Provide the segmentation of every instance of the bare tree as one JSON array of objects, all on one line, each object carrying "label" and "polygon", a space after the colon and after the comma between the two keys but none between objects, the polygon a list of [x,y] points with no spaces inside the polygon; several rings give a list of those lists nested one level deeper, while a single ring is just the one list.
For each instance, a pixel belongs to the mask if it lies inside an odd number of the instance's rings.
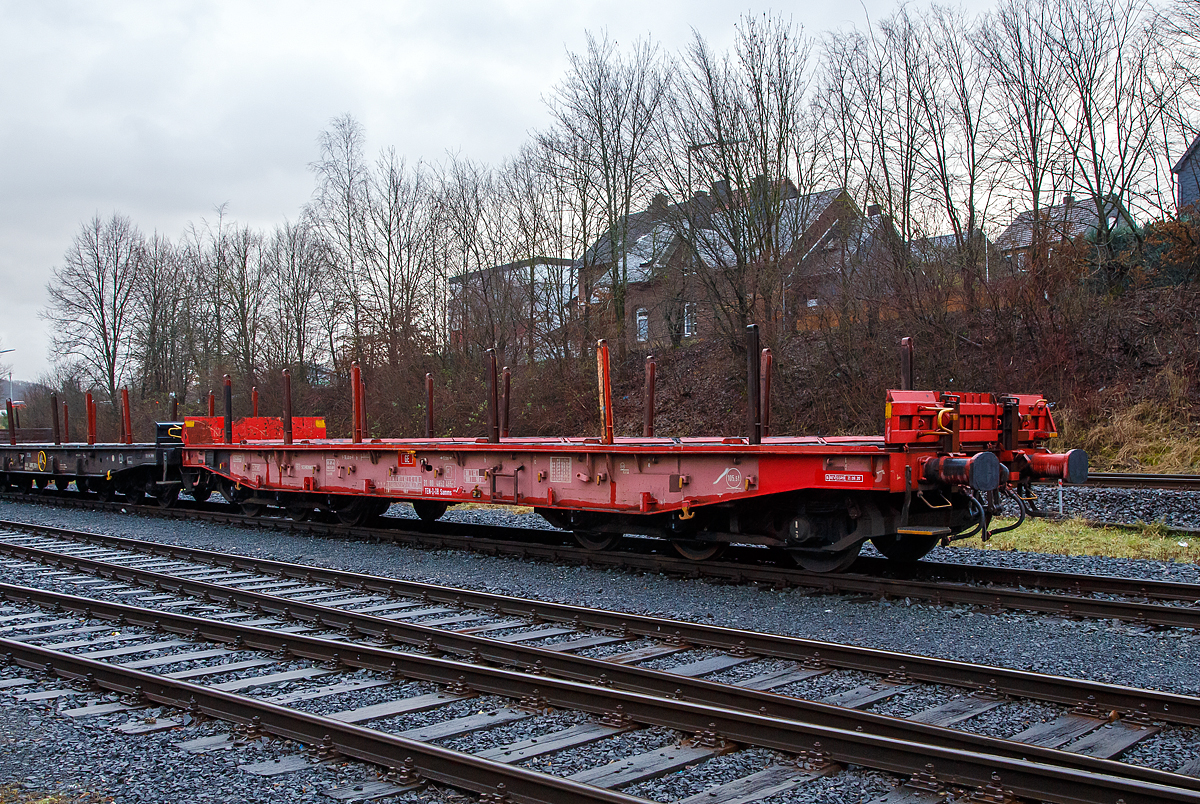
[{"label": "bare tree", "polygon": [[269,278],[264,272],[261,234],[244,225],[232,232],[229,247],[228,297],[228,316],[231,332],[231,353],[240,374],[248,383],[254,383],[260,366],[259,356],[264,330]]},{"label": "bare tree", "polygon": [[1001,0],[999,7],[984,18],[976,44],[991,70],[1002,98],[999,145],[1001,158],[1021,179],[1024,196],[1032,213],[1032,238],[1034,255],[1043,254],[1047,228],[1042,211],[1047,189],[1052,190],[1052,170],[1061,167],[1063,144],[1054,117],[1052,97],[1061,92],[1065,81],[1046,32],[1053,9],[1049,0]]},{"label": "bare tree", "polygon": [[1070,160],[1072,187],[1087,193],[1096,209],[1096,236],[1098,267],[1108,283],[1117,280],[1109,271],[1120,264],[1110,260],[1110,245],[1117,222],[1127,226],[1140,243],[1140,235],[1128,210],[1132,207],[1163,209],[1163,198],[1145,198],[1142,191],[1152,188],[1166,155],[1162,134],[1164,118],[1177,101],[1181,87],[1172,71],[1163,68],[1162,54],[1158,50],[1160,20],[1146,0],[1073,0],[1057,5],[1045,31],[1060,72],[1066,78],[1064,93],[1046,93],[1056,126]]},{"label": "bare tree", "polygon": [[361,239],[363,276],[360,286],[373,340],[382,345],[386,362],[393,369],[399,368],[401,361],[423,353],[431,343],[437,322],[430,317],[430,302],[434,290],[433,193],[425,168],[419,164],[411,170],[392,148],[381,153],[368,185],[364,235]]},{"label": "bare tree", "polygon": [[185,399],[192,375],[192,361],[188,349],[191,323],[188,300],[191,288],[178,251],[165,237],[155,233],[146,244],[144,265],[137,286],[134,345],[142,394],[156,396],[172,391]]},{"label": "bare tree", "polygon": [[[310,165],[317,178],[317,186],[309,211],[329,247],[337,269],[333,273],[341,304],[348,313],[349,351],[353,360],[361,360],[364,346],[365,312],[359,283],[362,273],[360,264],[363,232],[366,224],[370,171],[363,154],[365,137],[361,124],[347,113],[331,121],[330,127],[319,136],[320,158]],[[336,365],[337,356],[335,351],[333,358]]]},{"label": "bare tree", "polygon": [[625,297],[628,284],[629,216],[647,188],[656,131],[671,82],[671,72],[656,46],[648,41],[636,43],[625,56],[606,35],[599,39],[588,33],[586,54],[570,54],[570,72],[554,91],[548,103],[563,137],[589,146],[573,149],[576,155],[587,158],[596,181],[608,239],[607,284],[621,357],[625,352]]},{"label": "bare tree", "polygon": [[682,188],[685,199],[692,199],[696,179],[713,190],[711,197],[700,196],[683,204],[680,234],[698,264],[693,274],[706,291],[717,328],[735,351],[743,347],[745,325],[757,320],[767,325],[768,338],[773,334],[773,322],[788,320],[779,314],[790,254],[810,222],[798,194],[811,188],[816,176],[811,163],[816,153],[801,114],[809,83],[809,45],[798,26],[781,18],[745,16],[739,23],[734,50],[718,57],[698,33],[687,51],[686,66],[673,108],[673,128],[678,142],[661,169],[671,188]]},{"label": "bare tree", "polygon": [[295,223],[287,221],[276,227],[264,249],[264,273],[270,276],[273,297],[270,303],[272,324],[269,328],[270,364],[292,368],[297,381],[309,381],[309,369],[321,354],[319,320],[320,298],[327,279],[329,256],[323,242],[318,238],[310,221],[303,218]]},{"label": "bare tree", "polygon": [[114,213],[106,222],[97,216],[80,228],[66,254],[62,265],[54,269],[47,287],[49,303],[41,316],[52,325],[52,353],[56,361],[77,361],[89,380],[101,386],[111,399],[115,399],[119,384],[128,379],[132,354],[131,343],[135,328],[137,292],[146,257],[144,237],[128,218]]},{"label": "bare tree", "polygon": [[[950,225],[958,252],[963,258],[964,268],[975,266],[982,257],[983,242],[975,234],[981,230],[986,213],[986,202],[994,188],[989,183],[995,160],[994,118],[997,113],[992,73],[974,42],[978,33],[978,21],[968,18],[962,11],[934,6],[924,36],[931,53],[930,68],[918,90],[927,134],[927,154],[923,161],[930,173],[933,194]],[[965,280],[970,284],[973,277],[968,275]]]}]

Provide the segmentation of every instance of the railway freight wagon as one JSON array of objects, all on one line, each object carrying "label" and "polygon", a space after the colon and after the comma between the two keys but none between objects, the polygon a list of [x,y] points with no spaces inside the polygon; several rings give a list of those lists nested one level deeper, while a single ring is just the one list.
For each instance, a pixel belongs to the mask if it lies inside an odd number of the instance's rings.
[{"label": "railway freight wagon", "polygon": [[328,439],[322,419],[292,416],[285,376],[285,416],[233,419],[230,386],[226,379],[224,416],[188,417],[181,422],[160,424],[157,444],[90,445],[68,444],[17,445],[0,451],[5,482],[20,487],[75,484],[100,494],[152,495],[162,504],[171,504],[182,489],[201,502],[215,491],[251,516],[281,510],[300,520],[324,511],[351,525],[381,514],[394,502],[411,503],[422,520],[437,520],[450,505],[469,502],[530,507],[589,549],[610,549],[627,533],[667,539],[682,556],[699,560],[715,557],[728,543],[752,543],[785,550],[801,567],[819,572],[848,568],[867,539],[889,558],[908,562],[922,556],[939,542],[999,532],[990,522],[1006,499],[1018,514],[1016,528],[1031,510],[1031,482],[1050,478],[1078,484],[1087,480],[1087,455],[1080,449],[1054,455],[1044,445],[1057,434],[1048,402],[1039,395],[913,391],[911,340],[902,345],[902,389],[887,392],[883,436],[803,437],[770,435],[770,352],[758,349],[755,330],[749,343],[747,435],[732,437],[664,438],[653,434],[653,364],[648,364],[646,425],[642,437],[614,437],[606,343],[599,343],[598,364],[602,432],[598,437],[524,438],[506,434],[507,393],[499,394],[494,354],[491,359],[488,436],[479,438],[434,438],[431,391],[425,438],[363,438],[362,385],[354,368],[354,435],[349,439]]}]

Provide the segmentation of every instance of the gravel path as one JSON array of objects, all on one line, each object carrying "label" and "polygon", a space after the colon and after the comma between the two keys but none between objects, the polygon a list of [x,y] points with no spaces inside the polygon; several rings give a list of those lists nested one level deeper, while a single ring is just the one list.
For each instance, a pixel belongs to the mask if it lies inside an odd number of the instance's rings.
[{"label": "gravel path", "polygon": [[[444,550],[434,551],[365,542],[0,502],[0,518],[99,532],[562,602],[876,647],[1195,694],[1200,693],[1200,636],[1187,630],[1154,631],[1127,624],[1071,620],[1010,612],[989,615],[965,607],[896,602],[855,602],[843,597],[810,595],[611,570],[560,566]],[[230,761],[228,752],[194,757],[170,748],[180,735],[134,738],[112,735],[110,728],[58,718],[43,707],[4,704],[0,724],[5,742],[0,753],[0,779],[29,780],[49,789],[74,785],[105,787],[118,803],[224,799],[216,791],[237,789],[240,800],[273,802],[323,800],[315,790],[332,771],[322,769],[252,782]],[[1153,562],[955,550],[945,552],[957,558],[1047,568],[1193,580],[1196,568]],[[885,775],[858,771],[805,786],[803,795],[781,801],[845,801],[886,792],[890,783]],[[1004,736],[1062,712],[1059,707],[1013,701],[963,725],[969,730]],[[1137,762],[1171,768],[1198,752],[1190,730],[1175,729],[1137,748]],[[703,788],[707,773],[722,781],[737,769],[706,763],[695,770],[629,791],[659,801]],[[878,704],[875,710],[900,714],[942,701],[956,693],[946,688],[928,688]],[[847,689],[870,679],[836,671],[798,685],[796,691],[813,697]],[[545,720],[540,716],[446,744],[466,747],[512,735],[515,740]],[[615,742],[578,752],[579,763],[597,760],[612,746],[668,739],[654,730],[642,730]],[[514,518],[497,511],[476,510],[465,513],[472,521],[514,525]],[[403,800],[450,801],[455,794],[434,790]],[[388,728],[410,728],[426,720],[422,717],[397,718]],[[463,703],[455,714],[478,711],[484,700]],[[336,700],[339,706],[360,705],[350,697]],[[766,754],[738,762],[768,761]],[[521,526],[534,517],[517,517]]]},{"label": "gravel path", "polygon": [[[1162,522],[1170,526],[1187,529],[1200,529],[1200,492],[1154,489],[1112,489],[1064,486],[1062,492],[1062,514],[1095,520],[1132,523],[1141,521],[1147,523]],[[1036,486],[1035,491],[1042,509],[1056,513],[1060,512],[1058,487]]]}]

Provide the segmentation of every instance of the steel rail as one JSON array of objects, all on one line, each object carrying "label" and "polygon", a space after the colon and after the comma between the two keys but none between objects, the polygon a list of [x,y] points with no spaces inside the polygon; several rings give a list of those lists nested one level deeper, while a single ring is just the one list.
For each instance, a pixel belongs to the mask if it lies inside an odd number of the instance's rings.
[{"label": "steel rail", "polygon": [[1081,574],[1025,568],[998,567],[951,562],[920,561],[909,565],[899,565],[886,559],[861,556],[852,568],[858,573],[870,575],[885,574],[920,580],[941,580],[1067,591],[1074,595],[1089,593],[1102,593],[1161,600],[1192,602],[1200,601],[1200,584],[1114,576]]},{"label": "steel rail", "polygon": [[123,694],[245,726],[306,745],[322,747],[343,755],[394,770],[404,768],[424,779],[483,794],[506,795],[505,800],[535,804],[560,804],[564,801],[583,801],[604,804],[644,804],[644,799],[448,749],[275,704],[250,696],[245,696],[0,637],[0,651],[5,652],[8,662]]},{"label": "steel rail", "polygon": [[[27,532],[84,536],[84,543],[113,546],[177,560],[183,558],[208,565],[256,572],[391,596],[408,597],[545,621],[671,640],[761,656],[858,670],[914,680],[983,690],[1070,705],[1089,705],[1200,726],[1200,698],[1172,693],[825,642],[567,605],[239,556],[116,537],[80,533],[44,526],[27,526]],[[848,728],[870,727],[878,733],[894,728],[896,719],[648,669],[393,620],[344,609],[164,573],[0,540],[0,554],[17,555],[56,567],[78,569],[129,582],[400,643],[419,646],[572,679],[758,711],[796,719],[841,718]]]},{"label": "steel rail", "polygon": [[1200,475],[1195,474],[1120,473],[1116,472],[1089,472],[1086,486],[1105,488],[1151,488],[1156,489],[1194,491],[1200,490]]},{"label": "steel rail", "polygon": [[[986,608],[1028,611],[1078,618],[1111,619],[1165,627],[1200,628],[1200,608],[1164,605],[1151,602],[1106,600],[1074,594],[1052,594],[1008,588],[987,588],[962,584],[864,575],[812,573],[797,569],[750,563],[696,561],[628,551],[593,551],[561,544],[570,535],[559,531],[442,523],[424,524],[402,520],[403,527],[350,526],[246,516],[234,512],[137,506],[58,496],[19,495],[28,502],[65,501],[69,506],[102,510],[136,509],[140,513],[177,519],[199,519],[226,524],[286,531],[386,540],[415,546],[461,550],[606,568],[621,568],[744,584],[751,583],[782,589],[801,588],[824,594],[852,594],[925,600],[938,604],[969,604]],[[1080,587],[1092,583],[1087,576],[1077,576]],[[24,523],[0,521],[0,526],[18,526]],[[1128,581],[1119,583],[1128,589]]]},{"label": "steel rail", "polygon": [[[146,507],[152,514],[163,513],[172,518],[195,518],[245,526],[390,540],[408,544],[546,560],[555,562],[659,572],[737,583],[754,583],[782,589],[799,587],[826,594],[852,594],[925,600],[938,604],[967,604],[992,609],[1022,610],[1077,618],[1110,619],[1164,627],[1200,628],[1200,608],[1135,601],[1117,601],[1086,597],[1081,594],[1053,594],[1020,590],[850,573],[838,574],[814,573],[750,563],[700,562],[625,551],[592,551],[562,545],[430,532],[408,526],[397,528],[357,527],[267,519],[230,513],[191,512],[181,516],[181,510]],[[460,529],[469,533],[517,533],[535,538],[560,540],[567,535],[557,531],[526,530],[488,526],[465,526]],[[1088,576],[1071,577],[1082,587],[1094,583]],[[26,524],[0,519],[0,526],[18,527]],[[1002,570],[992,570],[993,577],[1002,577]],[[1128,580],[1115,583],[1129,589]],[[1165,588],[1165,582],[1147,582]],[[990,571],[978,570],[981,576]]]},{"label": "steel rail", "polygon": [[[984,737],[1006,752],[995,754],[893,738],[645,694],[318,637],[267,629],[0,583],[0,597],[11,600],[209,641],[233,644],[240,648],[271,652],[467,688],[475,692],[519,698],[534,706],[553,705],[675,729],[686,733],[713,732],[736,743],[831,759],[906,775],[931,765],[940,782],[981,787],[995,782],[997,774],[1004,788],[1017,794],[1062,804],[1139,804],[1143,802],[1200,802],[1200,790],[1190,788],[1197,780],[1170,773]],[[131,673],[143,683],[125,691],[150,697],[150,683],[181,685],[199,702],[195,689],[213,695],[217,691],[12,640],[0,638],[0,650],[25,667],[69,667],[75,662],[73,677],[87,679],[88,672]],[[318,737],[308,730],[293,738],[309,744],[322,742],[328,731]],[[1033,760],[1035,756],[1086,765],[1089,769]],[[406,740],[398,744],[404,753],[424,744]],[[396,753],[370,761],[395,766]],[[370,736],[371,730],[353,728],[362,734],[343,733],[342,738]],[[292,711],[277,707],[267,713],[273,718]],[[247,723],[245,713],[234,722]],[[325,719],[306,714],[323,725]]]}]

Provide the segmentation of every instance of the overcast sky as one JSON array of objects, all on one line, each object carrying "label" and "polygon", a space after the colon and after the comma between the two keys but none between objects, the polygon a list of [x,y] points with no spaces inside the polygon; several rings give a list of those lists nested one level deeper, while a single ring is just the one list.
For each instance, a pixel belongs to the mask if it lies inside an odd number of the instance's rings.
[{"label": "overcast sky", "polygon": [[[771,10],[771,5],[691,0],[455,3],[361,2],[54,2],[50,0],[0,0],[0,348],[16,348],[0,360],[13,366],[17,378],[35,378],[49,369],[47,326],[37,316],[45,301],[45,284],[81,223],[96,214],[126,213],[147,235],[155,230],[173,238],[225,201],[234,219],[263,227],[296,215],[314,188],[308,165],[316,156],[316,138],[330,119],[347,111],[365,124],[370,153],[389,145],[409,159],[439,160],[448,150],[485,161],[500,161],[549,121],[542,100],[565,71],[567,51],[582,51],[585,31],[605,30],[621,44],[650,35],[667,49],[678,50],[697,28],[719,50],[731,44],[739,15]],[[887,16],[895,0],[783,5],[812,34]]]}]

